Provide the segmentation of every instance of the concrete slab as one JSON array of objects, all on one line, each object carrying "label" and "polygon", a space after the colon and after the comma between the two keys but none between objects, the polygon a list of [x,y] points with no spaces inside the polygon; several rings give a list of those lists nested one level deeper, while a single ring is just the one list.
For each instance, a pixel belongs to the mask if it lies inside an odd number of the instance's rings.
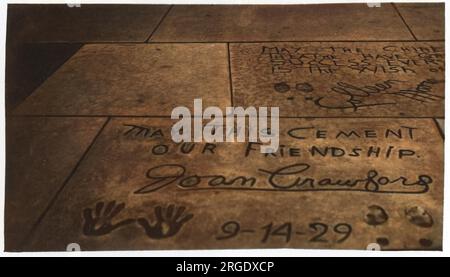
[{"label": "concrete slab", "polygon": [[127,118],[115,118],[106,127],[31,239],[28,250],[65,250],[68,243],[76,243],[84,250],[265,248],[269,247],[355,249],[365,249],[372,243],[378,243],[382,249],[440,249],[442,245],[443,148],[443,141],[432,119],[281,119],[281,148],[273,155],[261,154],[257,144],[240,143],[192,144],[176,144],[171,141],[170,130],[173,122],[169,119]]},{"label": "concrete slab", "polygon": [[281,116],[337,117],[356,116],[385,117],[444,117],[444,43],[418,42],[407,43],[381,42],[359,43],[327,43],[243,43],[230,45],[234,106],[253,106],[280,107]]},{"label": "concrete slab", "polygon": [[105,122],[102,118],[91,119],[85,118],[7,118],[6,160],[5,205],[5,251],[21,251],[21,245],[42,213],[61,187]]},{"label": "concrete slab", "polygon": [[230,106],[228,53],[226,44],[132,44],[128,45],[118,44],[84,45],[76,54],[48,79],[23,103],[14,110],[13,114],[81,115],[170,115],[173,108],[181,105],[192,107],[194,98],[202,98],[205,106],[217,106],[221,107]]},{"label": "concrete slab", "polygon": [[208,42],[255,41],[289,41],[346,40],[350,41],[357,40],[407,40],[413,38],[393,7],[389,5],[383,5],[379,8],[370,8],[365,4],[335,4],[331,5],[258,5],[254,6],[238,5],[188,5],[175,5],[152,37],[151,41],[162,42],[187,42],[204,41]]},{"label": "concrete slab", "polygon": [[444,3],[395,3],[401,15],[417,39],[422,40],[445,40],[445,21],[444,16],[445,12]]},{"label": "concrete slab", "polygon": [[8,5],[8,38],[25,42],[145,42],[169,9],[169,5],[101,5],[83,4],[79,7],[70,7],[66,5],[56,5],[43,4],[39,5]]}]

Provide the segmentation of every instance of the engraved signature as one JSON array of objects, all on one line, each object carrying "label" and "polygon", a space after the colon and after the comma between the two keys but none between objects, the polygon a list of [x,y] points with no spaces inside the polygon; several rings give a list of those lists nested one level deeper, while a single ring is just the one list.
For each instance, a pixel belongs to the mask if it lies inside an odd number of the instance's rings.
[{"label": "engraved signature", "polygon": [[176,184],[180,188],[190,190],[219,189],[230,189],[237,190],[244,189],[248,190],[279,191],[294,191],[298,192],[307,191],[353,191],[379,193],[393,193],[418,194],[428,192],[429,186],[433,181],[429,175],[423,174],[418,175],[414,181],[404,176],[392,177],[381,175],[376,169],[370,169],[362,178],[341,178],[325,177],[317,178],[303,175],[313,171],[312,166],[306,163],[296,163],[273,170],[261,169],[257,170],[266,176],[266,183],[258,183],[256,176],[226,176],[221,174],[213,175],[186,174],[187,170],[183,165],[177,164],[164,164],[153,167],[147,171],[146,176],[151,182],[142,186],[133,193],[138,194],[145,194],[153,192],[172,184]]},{"label": "engraved signature", "polygon": [[[444,99],[445,98],[431,93],[433,86],[444,81],[432,79],[427,79],[422,81],[412,88],[396,90],[393,91],[394,86],[406,82],[405,81],[389,79],[372,85],[362,86],[353,85],[346,82],[339,82],[331,88],[328,95],[312,99],[313,103],[321,108],[345,110],[350,109],[356,111],[361,108],[374,106],[389,105],[395,105],[398,103],[396,97],[401,97],[410,99],[422,103],[430,103]],[[389,98],[380,102],[374,102],[373,99],[376,96],[382,96]]]}]

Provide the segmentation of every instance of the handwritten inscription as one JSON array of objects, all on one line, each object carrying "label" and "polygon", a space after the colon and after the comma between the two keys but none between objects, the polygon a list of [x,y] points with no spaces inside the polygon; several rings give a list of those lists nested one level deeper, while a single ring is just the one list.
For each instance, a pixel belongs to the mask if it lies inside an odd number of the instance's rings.
[{"label": "handwritten inscription", "polygon": [[[94,144],[85,166],[79,168],[72,178],[67,190],[60,195],[62,200],[55,203],[56,208],[68,205],[74,208],[64,213],[49,212],[47,222],[70,222],[67,227],[60,227],[67,235],[56,238],[55,247],[68,240],[80,242],[86,249],[102,247],[111,241],[123,249],[129,245],[131,249],[170,249],[280,247],[355,249],[365,249],[371,243],[377,243],[382,250],[397,249],[439,249],[441,245],[442,209],[442,138],[432,120],[391,118],[387,119],[359,118],[346,119],[280,118],[280,149],[268,155],[259,152],[260,142],[212,143],[175,143],[170,140],[171,119],[115,118],[104,129],[98,142]],[[288,93],[314,94],[317,88],[310,92],[296,90],[296,81],[290,80]],[[392,88],[378,93],[389,93],[399,83],[391,82]],[[81,203],[74,193],[83,194],[84,199]],[[40,229],[39,237],[46,237]],[[117,157],[124,157],[126,164]]]},{"label": "handwritten inscription", "polygon": [[[397,105],[398,102],[396,97],[402,97],[422,103],[427,103],[441,100],[445,98],[431,93],[433,85],[444,82],[432,79],[428,79],[423,81],[422,81],[413,88],[407,89],[399,89],[395,90],[395,85],[398,85],[407,81],[393,80],[386,80],[380,83],[377,83],[371,86],[358,86],[343,82],[338,82],[336,86],[332,87],[328,95],[310,99],[316,105],[322,108],[331,109],[350,109],[354,111],[361,108],[366,107],[385,105]],[[377,97],[381,96],[386,100],[377,101]],[[344,96],[343,100],[338,96]]]},{"label": "handwritten inscription", "polygon": [[[443,116],[444,106],[445,55],[443,43],[384,43],[380,42],[366,43],[283,43],[238,44],[231,45],[232,56],[233,90],[236,104],[247,106],[280,106],[281,116],[349,116],[353,114],[372,116]],[[250,71],[245,68],[255,69]]]},{"label": "handwritten inscription", "polygon": [[128,137],[137,138],[141,137],[142,138],[158,138],[163,137],[163,133],[162,133],[161,129],[142,126],[131,124],[124,124],[124,126],[128,127],[128,130],[124,132],[124,136]]},{"label": "handwritten inscription", "polygon": [[240,235],[250,234],[250,235],[255,236],[255,234],[262,233],[260,240],[261,243],[266,243],[271,240],[276,240],[277,238],[285,243],[289,243],[293,238],[309,236],[306,240],[311,243],[327,243],[331,239],[327,237],[330,229],[339,237],[334,238],[334,243],[343,243],[352,235],[352,226],[347,223],[338,223],[332,226],[322,222],[312,222],[308,224],[309,230],[295,229],[292,222],[285,222],[280,224],[276,224],[272,222],[269,223],[256,229],[244,229],[238,221],[226,221],[221,227],[221,234],[215,237],[218,240],[227,240],[232,239]]},{"label": "handwritten inscription", "polygon": [[443,70],[444,60],[444,48],[434,46],[406,47],[401,47],[390,45],[385,45],[380,50],[366,49],[359,47],[313,46],[288,47],[268,46],[262,46],[260,57],[260,61],[267,61],[272,67],[272,73],[289,73],[297,69],[305,69],[312,74],[334,74],[345,68],[358,73],[368,73],[375,74],[379,73],[388,74],[411,74],[416,73],[416,68],[422,66],[427,66],[431,72]]},{"label": "handwritten inscription", "polygon": [[[313,176],[312,172],[317,172],[312,163],[298,162],[272,168],[256,168],[252,175],[208,174],[195,173],[195,167],[189,167],[179,163],[160,164],[150,168],[144,173],[148,182],[134,190],[134,194],[147,194],[171,185],[175,185],[179,188],[186,190],[221,190],[225,189],[262,191],[266,190],[289,191],[303,192],[308,191],[354,191],[372,193],[390,193],[419,194],[428,192],[434,179],[427,173],[412,173],[391,176],[384,174],[377,169],[370,168],[354,177],[336,177],[324,175],[319,177]],[[376,146],[355,147],[348,149],[342,147],[313,145],[308,147],[306,152],[298,148],[288,147],[281,145],[277,153],[263,154],[267,157],[271,156],[279,158],[285,156],[302,158],[307,152],[311,158],[332,157],[337,158],[345,156],[350,157],[362,157],[387,159],[395,155],[398,159],[413,158],[421,158],[413,148],[399,148],[389,144],[386,149]],[[325,129],[310,127],[292,127],[285,133],[290,137],[299,141],[303,141],[311,137],[324,140],[331,139],[347,140],[352,141],[360,139],[389,139],[414,141],[417,127],[401,125],[397,128],[373,129],[339,129],[332,132]],[[168,153],[169,145],[159,143],[151,148],[151,154],[156,155],[164,155]],[[244,157],[248,157],[257,150],[258,143],[247,143],[245,150]],[[208,153],[215,156],[216,144],[207,143],[201,149],[202,154]],[[181,151],[188,154],[195,148],[195,144],[189,144],[190,151]],[[156,152],[155,149],[163,149]]]},{"label": "handwritten inscription", "polygon": [[223,175],[202,175],[194,174],[190,175],[186,174],[187,169],[183,165],[177,164],[165,164],[150,168],[145,175],[151,182],[135,191],[136,194],[143,194],[150,193],[172,184],[176,184],[179,188],[186,189],[227,189],[225,188],[264,190],[271,189],[285,191],[320,191],[324,190],[341,191],[353,191],[387,193],[412,193],[417,194],[424,193],[428,191],[433,180],[430,176],[423,174],[418,174],[413,181],[404,176],[399,176],[391,177],[380,174],[376,169],[369,170],[362,178],[354,178],[340,179],[329,177],[316,178],[306,175],[311,170],[311,165],[304,163],[298,163],[271,170],[267,169],[257,169],[268,176],[265,182],[256,183],[256,176],[235,176],[231,177]]}]

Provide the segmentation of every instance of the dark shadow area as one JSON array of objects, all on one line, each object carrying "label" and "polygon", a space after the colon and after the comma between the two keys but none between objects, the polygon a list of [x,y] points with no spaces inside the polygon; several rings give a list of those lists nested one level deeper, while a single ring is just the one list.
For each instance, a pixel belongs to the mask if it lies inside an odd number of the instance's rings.
[{"label": "dark shadow area", "polygon": [[52,74],[82,46],[82,44],[53,44],[49,43],[41,44],[30,44],[16,43],[7,47],[6,60],[6,90],[5,100],[7,112],[11,111],[14,107],[18,105]]}]

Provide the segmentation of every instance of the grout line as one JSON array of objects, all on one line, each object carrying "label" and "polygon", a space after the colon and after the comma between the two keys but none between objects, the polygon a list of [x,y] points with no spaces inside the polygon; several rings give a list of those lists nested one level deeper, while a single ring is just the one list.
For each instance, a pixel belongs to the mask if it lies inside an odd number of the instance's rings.
[{"label": "grout line", "polygon": [[119,117],[131,117],[140,118],[144,117],[153,118],[171,118],[171,116],[169,115],[107,115],[105,114],[101,115],[97,114],[89,115],[71,115],[57,114],[53,115],[39,114],[33,115],[35,114],[14,114],[16,115],[11,115],[7,116],[10,118],[17,117],[32,117],[30,118],[37,117],[50,117],[48,118],[55,117],[69,117],[67,118],[74,117],[112,117],[110,118]]},{"label": "grout line", "polygon": [[108,117],[93,139],[90,144],[84,152],[79,160],[61,186],[52,198],[49,203],[45,209],[34,224],[28,234],[23,241],[18,247],[23,250],[27,243],[29,243],[33,235],[37,228],[51,208],[56,201],[58,197],[77,170],[82,162],[85,158],[92,147],[106,126],[110,121],[111,118]]},{"label": "grout line", "polygon": [[[15,118],[28,117],[33,118],[46,117],[50,118],[55,117],[66,117],[70,118],[85,117],[90,117],[95,118],[99,117],[118,118],[171,118],[171,115],[109,115],[95,115],[97,114],[89,115],[47,115],[43,114],[31,115],[23,114],[21,115],[9,115],[9,118]],[[360,118],[373,119],[381,118],[380,119],[386,118],[409,119],[417,119],[442,118],[444,117],[434,115],[424,116],[361,116],[355,115],[353,116],[279,116],[280,119],[298,119],[307,118],[318,119],[322,118],[339,119],[356,119]],[[226,118],[226,114],[221,117]],[[192,115],[191,118],[195,118]]]},{"label": "grout line", "polygon": [[291,43],[355,43],[366,43],[399,42],[445,42],[445,39],[436,39],[422,40],[417,39],[413,40],[288,40],[266,41],[263,40],[259,41],[253,40],[255,41],[219,41],[221,40],[213,41],[147,41],[144,42],[140,41],[75,41],[71,42],[63,41],[48,41],[28,42],[24,42],[24,44],[119,44],[117,45],[126,44],[192,44],[199,43],[197,44],[232,43],[246,43],[250,44],[255,43],[284,43],[282,42]]},{"label": "grout line", "polygon": [[403,17],[395,4],[396,3],[391,3],[393,7],[396,11],[399,16],[409,31],[411,35],[412,35],[416,42],[418,40],[416,36],[414,34],[409,26],[406,22],[404,18]]},{"label": "grout line", "polygon": [[435,119],[437,118],[433,118],[434,124],[435,122],[436,127],[438,130],[438,131],[442,138],[443,139],[445,140],[445,136],[442,129],[441,128],[437,120]]},{"label": "grout line", "polygon": [[230,44],[231,43],[227,43],[227,49],[228,65],[229,77],[229,81],[230,95],[231,99],[230,104],[231,102],[231,107],[234,107],[234,103],[233,88],[232,80],[231,63],[231,57],[230,46],[229,48]]},{"label": "grout line", "polygon": [[374,43],[379,42],[377,43],[388,42],[445,42],[445,39],[443,40],[438,39],[434,40],[420,40],[414,39],[416,40],[278,40],[272,41],[268,40],[268,41],[264,40],[258,41],[255,40],[251,41],[241,41],[235,40],[223,41],[219,40],[215,41],[153,41],[148,43],[152,43],[168,44],[175,43],[214,43],[244,43],[242,44],[249,43],[247,44],[256,43],[284,43],[282,42],[289,43],[346,43]]},{"label": "grout line", "polygon": [[149,42],[151,38],[158,29],[162,23],[173,7],[175,5],[171,5],[166,12],[162,17],[161,19],[149,36],[145,41],[145,43],[148,43]]}]

